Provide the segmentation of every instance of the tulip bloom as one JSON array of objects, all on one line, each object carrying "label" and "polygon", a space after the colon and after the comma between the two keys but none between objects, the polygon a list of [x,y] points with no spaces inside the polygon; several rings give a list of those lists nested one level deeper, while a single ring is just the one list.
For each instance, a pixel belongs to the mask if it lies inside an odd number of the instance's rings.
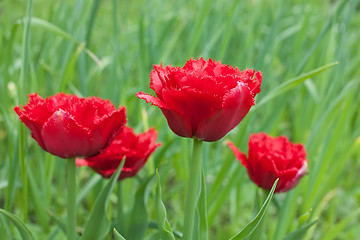
[{"label": "tulip bloom", "polygon": [[140,92],[135,95],[139,98],[143,99],[159,107],[165,116],[169,125],[173,132],[182,137],[195,138],[201,140],[210,142],[219,140],[223,137],[241,121],[255,103],[254,98],[260,91],[262,76],[261,72],[248,69],[243,71],[210,59],[206,61],[202,58],[195,60],[190,59],[183,68],[167,66],[164,68],[160,65],[154,65],[154,69],[150,75],[150,88],[156,92],[156,97]]},{"label": "tulip bloom", "polygon": [[135,176],[137,173],[144,165],[147,161],[149,157],[161,143],[156,143],[157,133],[153,128],[144,133],[137,135],[136,136],[131,128],[125,126],[124,129],[110,145],[99,154],[85,159],[76,159],[77,166],[88,166],[90,167],[105,178],[110,178],[125,157],[126,160],[118,180]]},{"label": "tulip bloom", "polygon": [[246,167],[250,179],[258,186],[267,190],[270,190],[275,180],[279,177],[279,181],[275,192],[285,192],[295,187],[303,176],[307,173],[308,166],[308,162],[306,159],[306,152],[302,144],[292,144],[285,136],[275,137],[271,137],[264,133],[257,134],[251,134],[248,145],[248,158],[231,142],[228,142],[228,146],[230,147],[234,154],[244,167]]},{"label": "tulip bloom", "polygon": [[91,156],[96,154],[111,143],[122,130],[126,122],[126,112],[124,107],[120,107],[117,111],[110,101],[94,97],[86,98],[78,98],[77,96],[59,93],[51,97],[44,99],[36,94],[30,94],[28,104],[22,107],[17,105],[14,109],[19,116],[22,122],[31,130],[32,136],[45,151],[62,158],[71,158],[81,156]]}]

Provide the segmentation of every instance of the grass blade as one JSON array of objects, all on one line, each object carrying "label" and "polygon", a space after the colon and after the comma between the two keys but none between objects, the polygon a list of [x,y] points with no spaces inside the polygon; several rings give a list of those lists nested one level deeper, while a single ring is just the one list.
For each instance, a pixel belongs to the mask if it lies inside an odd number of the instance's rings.
[{"label": "grass blade", "polygon": [[23,240],[35,240],[35,239],[30,231],[22,221],[17,217],[13,214],[5,210],[1,209],[0,208],[0,213],[7,217],[10,220],[14,223],[20,233]]},{"label": "grass blade", "polygon": [[326,234],[320,239],[325,240],[340,239],[338,238],[337,238],[339,234],[341,234],[345,228],[349,225],[349,222],[355,218],[356,220],[360,214],[360,208],[359,208],[354,211],[348,216],[337,223],[329,229],[328,230]]},{"label": "grass blade", "polygon": [[149,189],[150,183],[154,180],[153,176],[146,181],[141,186],[136,193],[135,202],[130,216],[127,221],[129,222],[129,226],[128,235],[125,236],[129,238],[129,239],[138,240],[142,240],[148,227],[148,215],[146,207],[147,203],[147,200],[150,192]]},{"label": "grass blade", "polygon": [[306,233],[308,229],[316,223],[317,223],[317,220],[316,220],[309,223],[303,225],[299,228],[285,236],[283,239],[284,240],[299,240],[303,239],[303,237]]},{"label": "grass blade", "polygon": [[231,240],[240,240],[248,238],[254,231],[257,227],[262,219],[269,205],[274,193],[277,183],[279,179],[277,179],[274,183],[272,188],[267,197],[263,205],[258,213],[252,221],[247,225],[237,234],[230,239]]},{"label": "grass blade", "polygon": [[81,44],[76,50],[76,51],[68,62],[65,69],[62,79],[60,79],[59,86],[59,91],[61,92],[65,91],[65,87],[70,83],[74,74],[74,71],[78,58],[84,47],[84,44]]},{"label": "grass blade", "polygon": [[[32,27],[33,26],[34,26],[42,28],[59,36],[69,41],[73,41],[73,37],[68,33],[64,30],[57,26],[43,19],[33,17],[29,20],[25,19],[22,19],[16,22],[16,24],[25,24],[29,21]],[[100,59],[91,51],[88,48],[84,47],[84,52],[102,69],[103,65]],[[81,45],[82,43],[75,41],[76,45]]]},{"label": "grass blade", "polygon": [[175,238],[169,223],[168,222],[166,218],[166,209],[161,199],[161,194],[160,177],[157,169],[156,171],[157,179],[157,183],[155,195],[155,206],[156,218],[161,237],[162,240],[175,240]]},{"label": "grass blade", "polygon": [[186,56],[194,56],[196,47],[198,43],[200,38],[201,28],[203,28],[206,17],[209,13],[211,9],[211,5],[212,1],[210,0],[204,0],[202,4],[200,12],[196,21],[194,29],[192,33],[192,35],[189,39],[189,41],[190,41],[188,50]]},{"label": "grass blade", "polygon": [[94,205],[89,218],[87,222],[83,233],[80,239],[83,240],[89,240],[96,239],[100,240],[104,238],[108,233],[110,229],[111,224],[106,214],[108,204],[110,195],[112,191],[119,176],[125,161],[125,159],[119,166],[117,170],[113,175],[110,180],[102,190],[100,194],[97,198]]},{"label": "grass blade", "polygon": [[118,232],[116,232],[118,231],[114,228],[113,230],[115,239],[118,240],[127,240]]},{"label": "grass blade", "polygon": [[269,101],[270,100],[290,90],[298,85],[302,83],[306,80],[338,64],[338,62],[333,62],[304,74],[285,82],[272,91],[263,98],[262,97],[261,101],[251,108],[254,110],[258,108]]}]

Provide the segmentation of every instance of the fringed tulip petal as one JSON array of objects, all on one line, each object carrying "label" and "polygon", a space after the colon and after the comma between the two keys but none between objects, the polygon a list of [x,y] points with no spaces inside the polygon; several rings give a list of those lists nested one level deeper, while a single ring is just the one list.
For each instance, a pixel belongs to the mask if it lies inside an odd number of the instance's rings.
[{"label": "fringed tulip petal", "polygon": [[70,158],[83,156],[87,157],[98,153],[104,148],[119,134],[126,122],[125,108],[116,109],[109,101],[94,97],[86,98],[79,98],[74,95],[68,95],[63,93],[59,93],[51,97],[44,99],[36,94],[30,94],[28,104],[22,107],[18,106],[14,108],[15,112],[19,115],[20,120],[30,129],[32,136],[45,151],[62,158]]},{"label": "fringed tulip petal", "polygon": [[150,96],[141,92],[137,94],[138,98],[143,99],[159,107],[165,116],[172,131],[178,135],[183,137],[194,138],[208,142],[220,140],[242,120],[254,104],[254,98],[259,91],[262,79],[261,73],[250,69],[243,71],[210,59],[206,61],[202,58],[195,60],[191,59],[185,64],[183,68],[159,65],[155,65],[153,70],[150,75],[150,88],[154,90],[157,97]]},{"label": "fringed tulip petal", "polygon": [[228,143],[228,145],[234,153],[234,154],[247,169],[250,179],[258,186],[267,190],[270,190],[273,184],[278,177],[279,179],[275,192],[285,192],[290,190],[298,184],[300,180],[307,172],[308,166],[308,162],[306,159],[306,152],[302,144],[292,144],[285,136],[275,137],[268,136],[266,133],[251,134],[248,145],[249,146],[248,153],[248,158],[236,148],[233,143]]}]

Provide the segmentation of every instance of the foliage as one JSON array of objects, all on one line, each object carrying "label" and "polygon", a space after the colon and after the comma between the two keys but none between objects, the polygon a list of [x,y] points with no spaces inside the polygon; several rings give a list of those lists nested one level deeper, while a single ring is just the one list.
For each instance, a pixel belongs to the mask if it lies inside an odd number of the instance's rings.
[{"label": "foliage", "polygon": [[[0,2],[0,151],[2,158],[0,162],[0,207],[20,218],[37,239],[64,239],[59,219],[49,218],[49,214],[65,217],[66,200],[65,161],[44,153],[21,124],[13,110],[14,105],[25,104],[28,93],[35,92],[44,97],[63,92],[85,96],[96,96],[109,99],[117,106],[126,106],[129,125],[140,132],[154,126],[159,132],[159,140],[163,143],[136,177],[122,181],[124,213],[129,216],[135,202],[136,193],[158,169],[161,174],[161,199],[166,207],[166,217],[176,238],[182,230],[185,187],[191,151],[191,141],[180,138],[171,132],[159,110],[134,97],[138,91],[149,92],[149,74],[154,64],[181,66],[191,57],[212,58],[242,69],[249,68],[263,71],[262,90],[255,99],[261,104],[250,112],[241,123],[222,140],[215,143],[203,143],[204,177],[206,181],[210,239],[229,239],[254,218],[257,207],[255,195],[256,187],[248,178],[225,143],[228,138],[245,152],[249,134],[264,131],[272,135],[287,135],[291,141],[305,143],[309,165],[309,173],[294,190],[284,194],[276,194],[268,208],[263,226],[268,239],[281,239],[299,229],[308,227],[303,239],[327,239],[329,233],[335,239],[356,239],[360,237],[359,220],[360,188],[357,183],[360,167],[360,95],[360,54],[358,25],[360,21],[359,0],[318,1],[282,0],[264,0],[244,1],[232,0],[212,1],[206,0],[184,1],[137,0],[133,1],[100,1],[68,0],[62,1],[28,0],[26,5],[17,1],[5,0]],[[95,174],[89,169],[77,169],[77,192],[87,189],[78,205],[78,230],[82,231],[98,196],[107,180],[91,180]],[[117,195],[110,193],[107,214],[113,222],[106,239],[112,239],[114,226],[125,239],[127,237],[115,223]],[[0,237],[20,239],[15,225],[4,216],[0,216]],[[154,197],[155,184],[145,205],[149,223],[156,220]],[[145,235],[156,240],[158,229],[148,228]],[[309,209],[313,211],[301,225],[300,219]],[[331,67],[313,76],[312,73]]]}]

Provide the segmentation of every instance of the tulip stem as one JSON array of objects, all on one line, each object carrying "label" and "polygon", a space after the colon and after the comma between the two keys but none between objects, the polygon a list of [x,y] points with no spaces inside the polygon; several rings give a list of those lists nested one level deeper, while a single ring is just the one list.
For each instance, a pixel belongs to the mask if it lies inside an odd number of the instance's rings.
[{"label": "tulip stem", "polygon": [[67,160],[67,186],[68,190],[67,209],[67,232],[68,240],[75,240],[76,238],[76,175],[76,170],[75,159],[73,158]]},{"label": "tulip stem", "polygon": [[193,239],[194,220],[195,218],[196,204],[200,194],[201,188],[200,190],[201,182],[201,168],[202,160],[201,156],[202,148],[202,141],[200,140],[194,139],[193,146],[193,151],[192,160],[189,165],[190,167],[190,171],[187,185],[187,191],[185,207],[184,225],[183,232],[183,240],[189,240]]}]

